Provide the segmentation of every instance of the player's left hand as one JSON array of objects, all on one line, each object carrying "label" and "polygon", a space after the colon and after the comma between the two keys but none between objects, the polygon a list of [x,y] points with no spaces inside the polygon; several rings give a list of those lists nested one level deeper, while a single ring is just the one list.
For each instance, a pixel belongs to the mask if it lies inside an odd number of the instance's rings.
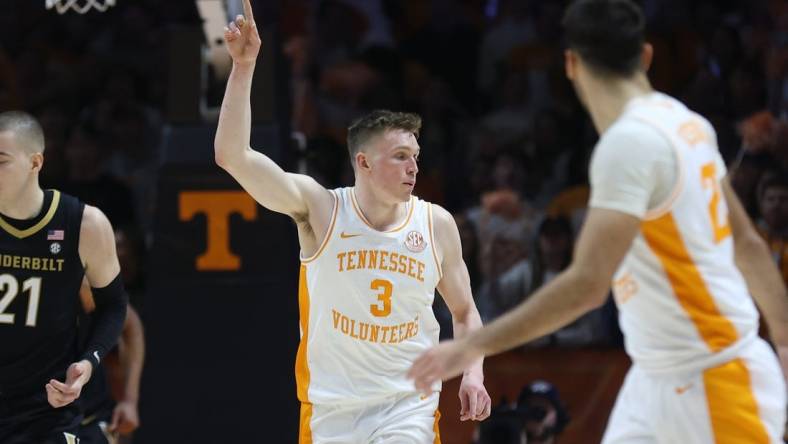
[{"label": "player's left hand", "polygon": [[71,364],[67,370],[65,383],[52,379],[45,385],[48,402],[55,408],[59,408],[70,404],[80,396],[82,387],[89,381],[92,373],[92,365],[88,360],[84,360]]},{"label": "player's left hand", "polygon": [[416,389],[426,394],[430,393],[432,385],[438,381],[448,379],[458,375],[471,366],[474,362],[482,357],[481,353],[476,352],[462,341],[444,341],[422,354],[414,363],[408,372],[407,377],[414,380]]},{"label": "player's left hand", "polygon": [[461,421],[471,420],[478,421],[482,421],[490,416],[491,406],[491,399],[483,384],[483,378],[479,372],[467,373],[463,376],[460,387],[459,394],[461,405],[460,417]]},{"label": "player's left hand", "polygon": [[139,427],[139,419],[137,403],[129,400],[118,402],[113,412],[112,421],[108,428],[111,433],[119,433],[123,435],[126,435],[131,433]]}]

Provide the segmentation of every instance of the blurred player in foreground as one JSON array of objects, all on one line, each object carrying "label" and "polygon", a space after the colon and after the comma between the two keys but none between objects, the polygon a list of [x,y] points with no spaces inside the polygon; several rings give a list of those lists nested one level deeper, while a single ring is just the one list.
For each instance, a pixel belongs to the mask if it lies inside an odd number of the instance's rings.
[{"label": "blurred player in foreground", "polygon": [[[788,300],[786,290],[767,249],[726,180],[726,169],[717,147],[715,132],[709,122],[671,97],[652,90],[646,75],[654,51],[644,38],[644,18],[641,9],[630,0],[579,0],[568,7],[563,20],[568,48],[565,52],[566,73],[601,136],[590,166],[591,197],[571,266],[516,308],[484,328],[458,340],[441,344],[420,357],[409,372],[419,389],[428,390],[436,381],[454,376],[483,356],[498,353],[556,330],[603,303],[612,284],[628,353],[633,362],[610,419],[603,443],[781,443],[785,421],[786,393],[783,373],[788,367]],[[758,335],[758,314],[750,295],[757,301],[770,328],[780,359]]]}]

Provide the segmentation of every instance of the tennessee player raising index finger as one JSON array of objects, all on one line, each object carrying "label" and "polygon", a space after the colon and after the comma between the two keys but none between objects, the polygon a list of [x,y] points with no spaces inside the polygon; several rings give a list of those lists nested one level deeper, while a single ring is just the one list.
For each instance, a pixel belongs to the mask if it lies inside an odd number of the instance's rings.
[{"label": "tennessee player raising index finger", "polygon": [[[297,394],[301,404],[300,443],[347,442],[383,442],[428,443],[439,442],[437,409],[441,384],[433,384],[424,396],[419,394],[405,372],[419,354],[437,343],[439,326],[431,309],[436,287],[452,312],[456,338],[481,327],[481,320],[473,301],[467,269],[462,259],[459,233],[452,216],[444,209],[411,195],[417,180],[420,148],[417,138],[422,122],[418,115],[380,110],[361,116],[348,127],[348,148],[355,175],[354,187],[327,190],[309,176],[284,172],[274,161],[249,146],[251,125],[250,90],[260,42],[249,0],[244,0],[245,16],[240,16],[228,25],[225,36],[233,63],[224,98],[215,140],[216,162],[234,177],[255,200],[268,209],[290,216],[297,225],[301,255],[299,295],[301,340],[296,359]],[[483,384],[482,359],[478,359],[466,366],[460,389],[462,420],[483,420],[490,414],[490,399]]]}]

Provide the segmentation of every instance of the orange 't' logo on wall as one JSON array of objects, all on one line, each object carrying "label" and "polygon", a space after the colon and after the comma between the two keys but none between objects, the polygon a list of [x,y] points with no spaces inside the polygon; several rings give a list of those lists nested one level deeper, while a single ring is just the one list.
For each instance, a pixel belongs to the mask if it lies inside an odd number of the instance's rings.
[{"label": "orange 't' logo on wall", "polygon": [[229,216],[233,213],[238,213],[247,221],[254,221],[257,217],[257,203],[244,191],[184,191],[179,193],[179,220],[186,221],[193,219],[197,214],[202,213],[206,215],[207,234],[206,251],[196,258],[196,269],[200,271],[231,271],[240,269],[241,259],[230,251],[229,244]]}]

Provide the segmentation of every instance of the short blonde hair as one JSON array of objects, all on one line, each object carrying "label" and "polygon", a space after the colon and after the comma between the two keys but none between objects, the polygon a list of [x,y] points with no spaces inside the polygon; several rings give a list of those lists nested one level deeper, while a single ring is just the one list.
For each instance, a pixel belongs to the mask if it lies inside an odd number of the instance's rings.
[{"label": "short blonde hair", "polygon": [[12,132],[23,148],[32,153],[43,153],[45,148],[43,130],[36,118],[26,112],[20,111],[7,111],[0,114],[0,132]]}]

